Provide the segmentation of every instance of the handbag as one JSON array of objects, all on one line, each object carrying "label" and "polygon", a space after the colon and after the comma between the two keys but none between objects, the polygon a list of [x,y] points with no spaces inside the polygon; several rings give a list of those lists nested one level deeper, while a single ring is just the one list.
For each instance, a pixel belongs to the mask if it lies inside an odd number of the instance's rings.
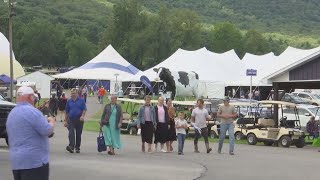
[{"label": "handbag", "polygon": [[102,130],[100,128],[99,136],[98,134],[97,141],[97,148],[98,152],[102,152],[107,150],[107,148],[105,142],[105,141]]}]

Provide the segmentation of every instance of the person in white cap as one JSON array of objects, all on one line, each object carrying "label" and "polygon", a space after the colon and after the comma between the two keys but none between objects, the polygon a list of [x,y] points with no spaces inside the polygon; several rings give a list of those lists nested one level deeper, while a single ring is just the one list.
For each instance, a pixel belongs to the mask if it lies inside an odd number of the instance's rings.
[{"label": "person in white cap", "polygon": [[49,146],[48,137],[52,135],[55,124],[55,119],[52,117],[45,118],[41,112],[33,106],[35,98],[34,90],[31,87],[23,86],[17,90],[17,106],[9,113],[6,125],[9,139],[10,149],[10,157],[14,180],[49,180]]}]

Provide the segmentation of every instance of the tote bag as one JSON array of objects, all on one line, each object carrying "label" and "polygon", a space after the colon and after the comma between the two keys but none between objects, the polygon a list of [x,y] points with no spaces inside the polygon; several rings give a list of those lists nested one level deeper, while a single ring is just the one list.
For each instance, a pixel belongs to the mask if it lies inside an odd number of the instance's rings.
[{"label": "tote bag", "polygon": [[98,134],[97,141],[97,148],[98,152],[102,152],[107,150],[107,148],[105,144],[105,141],[102,130],[100,128],[99,136]]}]

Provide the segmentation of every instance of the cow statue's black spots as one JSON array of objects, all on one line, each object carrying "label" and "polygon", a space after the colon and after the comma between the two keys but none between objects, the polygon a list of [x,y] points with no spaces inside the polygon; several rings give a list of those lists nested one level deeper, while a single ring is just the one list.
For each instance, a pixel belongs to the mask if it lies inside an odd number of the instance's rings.
[{"label": "cow statue's black spots", "polygon": [[198,74],[194,72],[174,71],[172,71],[166,68],[160,67],[162,68],[155,68],[154,71],[158,73],[158,78],[164,82],[166,91],[171,91],[172,93],[172,99],[173,99],[177,96],[194,96],[198,98],[199,96],[198,92],[199,78]]}]

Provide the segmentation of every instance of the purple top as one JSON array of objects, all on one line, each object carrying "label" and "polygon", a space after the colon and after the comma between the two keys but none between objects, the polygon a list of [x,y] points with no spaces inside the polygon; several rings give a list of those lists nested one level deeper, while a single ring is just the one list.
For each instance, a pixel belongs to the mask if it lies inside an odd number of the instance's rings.
[{"label": "purple top", "polygon": [[151,122],[150,110],[150,106],[145,106],[145,121],[147,121]]},{"label": "purple top", "polygon": [[158,115],[158,119],[160,123],[165,123],[165,111],[163,106],[159,106],[158,104],[158,113],[157,111]]}]

